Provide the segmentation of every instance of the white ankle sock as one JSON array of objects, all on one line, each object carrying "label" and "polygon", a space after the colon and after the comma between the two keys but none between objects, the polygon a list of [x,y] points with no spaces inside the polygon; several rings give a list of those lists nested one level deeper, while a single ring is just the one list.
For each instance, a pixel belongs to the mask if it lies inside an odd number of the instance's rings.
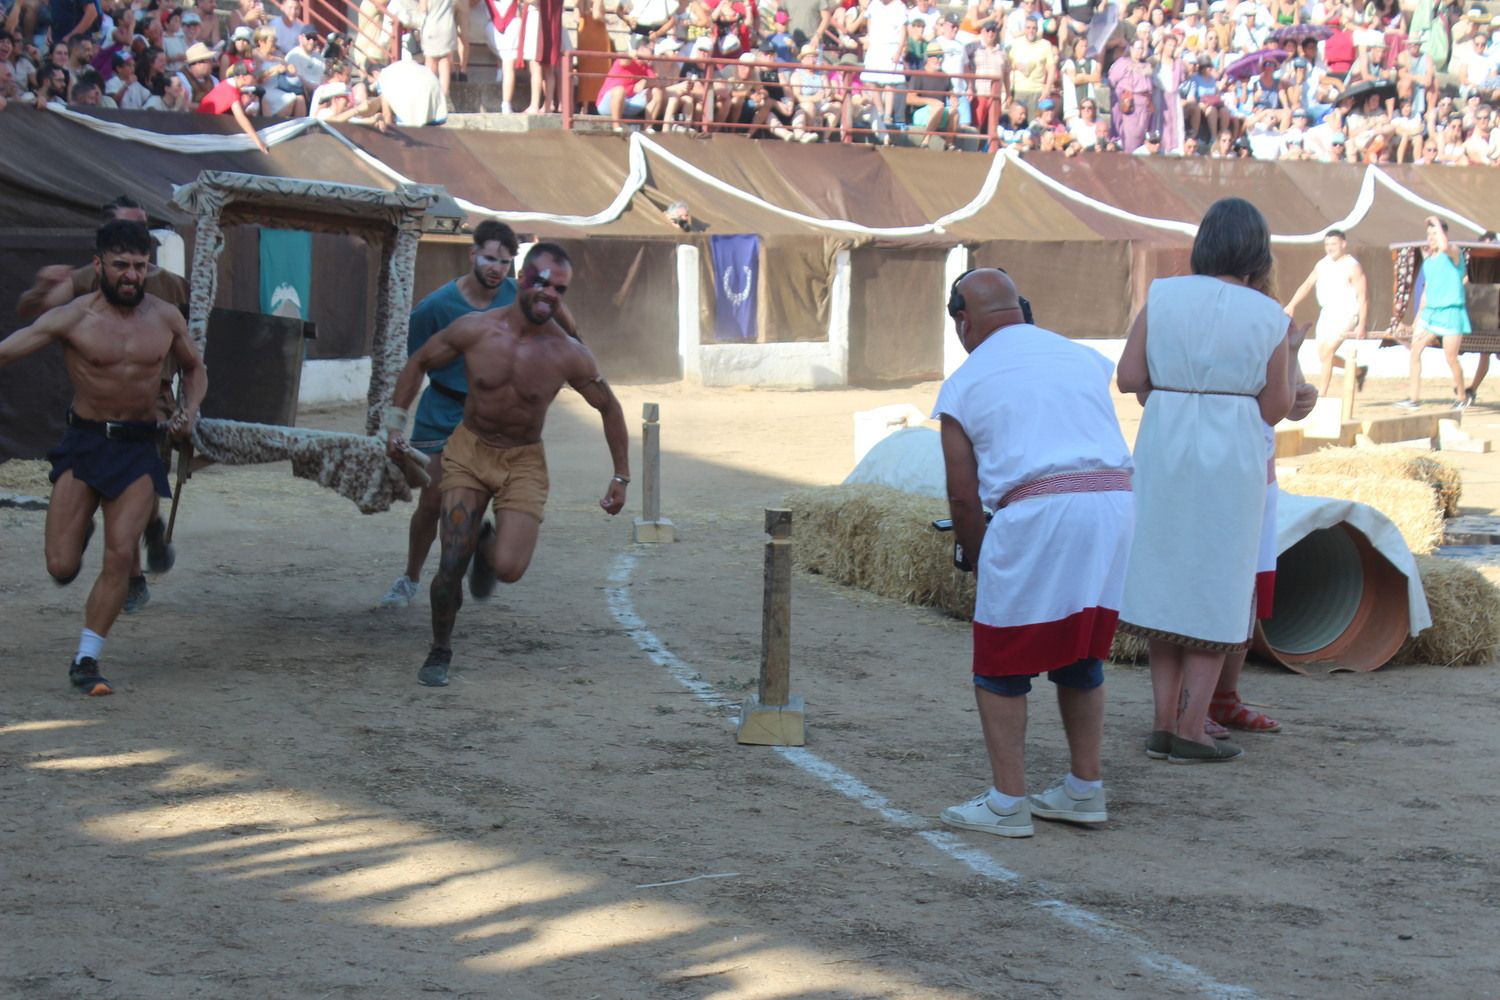
[{"label": "white ankle sock", "polygon": [[82,630],[77,654],[75,658],[75,663],[85,658],[94,658],[97,662],[106,638],[86,628]]},{"label": "white ankle sock", "polygon": [[1065,779],[1065,784],[1068,791],[1076,797],[1086,797],[1103,787],[1103,779],[1088,781],[1077,778],[1070,770]]},{"label": "white ankle sock", "polygon": [[992,809],[998,813],[1010,813],[1024,800],[1024,796],[1017,797],[1007,795],[995,788],[991,788],[987,794],[987,802]]}]

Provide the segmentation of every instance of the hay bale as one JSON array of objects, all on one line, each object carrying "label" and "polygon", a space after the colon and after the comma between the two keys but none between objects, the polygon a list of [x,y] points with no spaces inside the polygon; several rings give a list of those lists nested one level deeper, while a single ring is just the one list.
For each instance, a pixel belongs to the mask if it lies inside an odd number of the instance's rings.
[{"label": "hay bale", "polygon": [[1110,660],[1116,664],[1145,665],[1148,661],[1149,641],[1142,637],[1120,630],[1115,633],[1110,652]]},{"label": "hay bale", "polygon": [[30,496],[49,497],[52,487],[49,476],[51,463],[41,460],[13,460],[0,461],[0,493],[12,493]]},{"label": "hay bale", "polygon": [[1443,536],[1443,521],[1432,487],[1407,479],[1373,478],[1306,473],[1300,472],[1280,478],[1280,486],[1286,492],[1297,495],[1352,500],[1366,504],[1383,514],[1392,521],[1413,553],[1430,553],[1441,543]]},{"label": "hay bale", "polygon": [[938,608],[960,618],[972,618],[974,603],[974,576],[957,571],[952,564],[953,535],[933,530],[931,521],[948,515],[945,501],[874,485],[852,484],[796,491],[784,499],[794,516],[794,564],[799,568],[828,577],[837,582],[913,604]]},{"label": "hay bale", "polygon": [[1440,511],[1445,518],[1457,516],[1462,492],[1462,477],[1458,468],[1435,455],[1416,452],[1397,445],[1331,448],[1312,453],[1298,465],[1298,472],[1320,475],[1334,475],[1355,478],[1380,478],[1405,479],[1426,484],[1434,491]]},{"label": "hay bale", "polygon": [[1500,648],[1500,589],[1476,569],[1452,559],[1420,554],[1416,559],[1434,624],[1415,638],[1408,638],[1391,662],[1398,664],[1431,664],[1447,666],[1486,664],[1492,662]]}]

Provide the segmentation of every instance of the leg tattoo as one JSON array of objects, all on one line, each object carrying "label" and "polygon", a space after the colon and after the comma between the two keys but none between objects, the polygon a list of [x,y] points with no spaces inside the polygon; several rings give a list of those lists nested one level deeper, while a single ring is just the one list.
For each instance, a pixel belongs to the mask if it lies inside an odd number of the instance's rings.
[{"label": "leg tattoo", "polygon": [[430,589],[434,649],[450,650],[452,629],[462,600],[463,577],[475,547],[484,512],[483,501],[473,507],[463,496],[445,495],[444,507],[439,524],[441,555],[439,565]]}]

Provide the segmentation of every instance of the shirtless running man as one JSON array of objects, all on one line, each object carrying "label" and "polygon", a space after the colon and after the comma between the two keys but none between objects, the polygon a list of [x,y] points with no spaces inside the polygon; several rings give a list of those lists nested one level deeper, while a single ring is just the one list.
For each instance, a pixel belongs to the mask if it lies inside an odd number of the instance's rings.
[{"label": "shirtless running man", "polygon": [[[469,593],[481,600],[492,592],[495,581],[518,582],[530,564],[542,520],[549,481],[541,437],[547,409],[565,383],[573,387],[600,415],[615,472],[599,505],[612,516],[623,510],[629,478],[628,434],[620,404],[601,375],[591,351],[551,322],[572,279],[572,265],[562,246],[538,242],[523,261],[516,301],[505,308],[463,315],[413,353],[399,376],[385,420],[390,455],[400,456],[409,414],[424,373],[463,359],[469,382],[463,417],[442,452],[442,504],[439,525],[440,563],[430,588],[434,642],[417,678],[425,686],[446,686],[451,658],[451,634],[462,599],[462,577],[473,556]],[[495,526],[483,518],[486,502],[494,505]]]},{"label": "shirtless running man", "polygon": [[101,571],[88,597],[81,640],[68,677],[78,691],[95,696],[114,693],[98,666],[103,643],[125,600],[131,566],[157,497],[171,494],[158,449],[157,403],[163,360],[171,353],[183,377],[184,400],[166,427],[176,437],[190,434],[207,387],[206,370],[180,311],[144,291],[152,243],[145,224],[117,219],[106,224],[97,233],[95,266],[99,275],[100,289],[47,311],[35,322],[0,341],[0,367],[55,343],[62,343],[74,397],[62,443],[50,453],[53,486],[45,526],[45,554],[48,572],[61,585],[77,577],[97,508],[104,510],[105,552]]},{"label": "shirtless running man", "polygon": [[[99,289],[99,273],[91,260],[83,266],[53,265],[40,269],[31,288],[20,296],[16,308],[17,318],[27,323],[51,309]],[[145,531],[147,565],[153,573],[166,573],[175,561],[175,547],[165,542],[165,526],[157,503]],[[172,306],[185,307],[190,299],[187,283],[179,276],[153,264],[149,266],[144,283],[145,291]],[[138,550],[133,560],[123,612],[132,615],[145,606],[151,598]],[[117,219],[148,223],[148,215],[139,202],[123,194],[103,206],[101,224]],[[176,371],[175,363],[168,361],[162,371],[162,388],[158,403],[158,418],[163,421],[169,420],[176,407],[173,384]]]},{"label": "shirtless running man", "polygon": [[1315,330],[1321,369],[1320,396],[1326,397],[1330,389],[1333,370],[1345,364],[1336,352],[1347,338],[1362,339],[1367,329],[1369,302],[1366,276],[1357,260],[1347,253],[1347,240],[1344,231],[1331,228],[1324,238],[1325,257],[1319,261],[1285,307],[1288,318],[1293,316],[1299,303],[1315,288],[1320,313]]}]

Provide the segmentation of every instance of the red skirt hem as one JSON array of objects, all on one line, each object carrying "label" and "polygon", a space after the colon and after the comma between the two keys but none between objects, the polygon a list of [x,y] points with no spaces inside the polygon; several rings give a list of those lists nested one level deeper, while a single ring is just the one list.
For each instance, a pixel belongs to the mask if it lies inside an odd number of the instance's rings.
[{"label": "red skirt hem", "polygon": [[1100,607],[1091,607],[1054,621],[1014,626],[991,626],[975,621],[973,625],[973,673],[982,676],[1005,676],[1034,675],[1064,667],[1083,659],[1107,659],[1119,619],[1119,611]]},{"label": "red skirt hem", "polygon": [[1273,616],[1276,570],[1271,570],[1257,573],[1255,580],[1256,616],[1257,620],[1266,620]]}]

